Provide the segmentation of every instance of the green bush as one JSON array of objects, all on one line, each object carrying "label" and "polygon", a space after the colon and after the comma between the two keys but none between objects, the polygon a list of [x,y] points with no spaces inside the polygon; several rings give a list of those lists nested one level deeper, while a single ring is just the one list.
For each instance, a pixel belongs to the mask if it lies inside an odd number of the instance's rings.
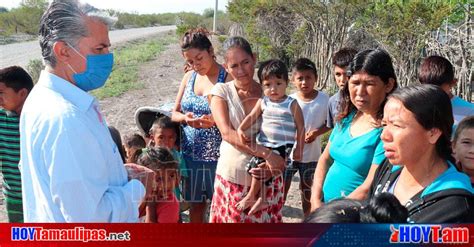
[{"label": "green bush", "polygon": [[218,35],[218,40],[220,43],[224,43],[224,41],[229,37],[226,35],[220,35],[219,37]]},{"label": "green bush", "polygon": [[333,131],[329,131],[327,132],[321,136],[321,145],[322,151],[324,150],[329,140],[330,135],[332,132]]},{"label": "green bush", "polygon": [[114,59],[115,61],[113,70],[105,86],[97,90],[93,91],[93,95],[100,99],[110,97],[118,96],[130,90],[139,88],[143,86],[138,80],[140,75],[138,73],[141,65],[151,60],[164,50],[165,46],[174,40],[169,35],[158,39],[141,40],[129,42],[129,44],[114,51]]},{"label": "green bush", "polygon": [[40,74],[44,67],[44,66],[41,59],[33,59],[29,61],[27,66],[26,69],[32,78],[34,83],[35,83],[38,81]]}]

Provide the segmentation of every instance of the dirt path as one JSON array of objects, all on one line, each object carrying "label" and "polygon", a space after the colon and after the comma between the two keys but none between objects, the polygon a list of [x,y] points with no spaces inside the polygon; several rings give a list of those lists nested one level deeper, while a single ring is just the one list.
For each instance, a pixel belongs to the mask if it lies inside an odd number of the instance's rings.
[{"label": "dirt path", "polygon": [[[139,132],[134,120],[134,113],[140,106],[159,106],[164,103],[170,102],[174,102],[183,74],[182,67],[183,61],[179,47],[177,42],[167,46],[166,50],[152,60],[143,65],[139,73],[139,79],[144,85],[142,89],[130,91],[118,97],[108,98],[100,101],[102,110],[109,124],[114,126],[121,132],[122,136],[129,133]],[[283,210],[284,222],[300,222],[302,216],[300,196],[298,189],[298,183],[299,179],[297,176],[292,183],[292,187],[289,193],[287,202]],[[6,218],[4,206],[0,205],[0,222],[6,222]],[[4,201],[0,200],[0,204]]]}]

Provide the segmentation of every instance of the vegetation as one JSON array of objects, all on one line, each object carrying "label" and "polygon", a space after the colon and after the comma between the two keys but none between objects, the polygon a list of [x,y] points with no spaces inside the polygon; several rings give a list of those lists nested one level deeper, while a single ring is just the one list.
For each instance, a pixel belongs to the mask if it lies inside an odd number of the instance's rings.
[{"label": "vegetation", "polygon": [[26,69],[32,78],[33,82],[35,83],[38,81],[41,71],[44,67],[43,63],[41,59],[33,59],[29,61],[27,66]]},{"label": "vegetation", "polygon": [[[213,26],[214,9],[207,9],[201,14],[183,12],[179,13],[149,14],[127,13],[118,11],[111,9],[106,10],[112,16],[118,17],[114,27],[116,29],[146,27],[164,25],[177,25],[178,35],[182,35],[187,29],[198,27],[203,27],[212,30]],[[0,37],[4,43],[12,42],[8,37],[12,35],[24,34],[29,35],[36,35],[38,30],[38,24],[43,13],[48,5],[48,0],[23,0],[18,8],[14,8],[10,10],[0,6]],[[217,16],[218,20],[216,30],[219,33],[226,34],[231,22],[227,18],[226,12],[218,11]]]},{"label": "vegetation", "polygon": [[118,48],[113,51],[114,55],[114,67],[112,73],[105,86],[92,92],[93,95],[100,99],[110,97],[118,96],[132,89],[138,89],[143,85],[139,80],[139,70],[140,66],[158,56],[164,49],[166,45],[172,42],[176,42],[174,36],[168,36],[160,38],[156,38],[131,42],[127,45]]},{"label": "vegetation", "polygon": [[332,75],[331,56],[336,51],[345,46],[361,49],[380,47],[388,51],[393,58],[399,83],[404,86],[416,82],[416,69],[423,57],[433,54],[442,54],[455,64],[459,79],[457,94],[471,101],[472,88],[471,83],[474,78],[474,67],[472,63],[474,49],[472,39],[472,7],[467,0],[450,1],[398,0],[374,1],[354,1],[350,0],[338,1],[290,0],[235,0],[228,3],[228,13],[231,21],[242,26],[246,36],[253,45],[260,59],[279,58],[290,64],[300,57],[307,57],[315,61],[319,74],[318,87],[330,91],[336,88]]}]

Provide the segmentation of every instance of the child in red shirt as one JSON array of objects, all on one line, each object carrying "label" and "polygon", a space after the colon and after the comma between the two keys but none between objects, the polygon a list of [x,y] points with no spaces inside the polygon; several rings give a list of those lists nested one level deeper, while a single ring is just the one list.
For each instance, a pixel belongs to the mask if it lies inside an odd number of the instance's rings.
[{"label": "child in red shirt", "polygon": [[145,216],[145,222],[150,223],[178,223],[179,219],[179,203],[175,195],[174,191],[180,180],[180,177],[178,163],[173,157],[170,151],[166,148],[161,148],[146,148],[138,151],[141,153],[137,161],[137,164],[153,170],[155,174],[154,189],[151,198],[146,201],[144,211],[142,207],[140,211],[140,216]]}]

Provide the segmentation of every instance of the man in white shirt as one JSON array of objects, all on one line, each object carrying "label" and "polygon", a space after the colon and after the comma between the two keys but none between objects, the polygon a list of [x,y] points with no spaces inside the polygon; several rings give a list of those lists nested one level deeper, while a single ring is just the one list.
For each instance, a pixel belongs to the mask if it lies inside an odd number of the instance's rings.
[{"label": "man in white shirt", "polygon": [[40,41],[45,67],[36,86],[31,92],[24,105],[20,121],[20,133],[21,157],[20,166],[22,179],[24,222],[138,222],[138,205],[145,195],[146,190],[143,184],[150,184],[153,174],[148,172],[139,177],[140,181],[135,179],[129,180],[117,147],[113,141],[95,98],[86,92],[103,86],[111,72],[113,64],[113,55],[109,51],[110,43],[108,35],[108,27],[114,21],[90,6],[83,5],[74,0],[54,0],[43,15],[40,24]]}]

